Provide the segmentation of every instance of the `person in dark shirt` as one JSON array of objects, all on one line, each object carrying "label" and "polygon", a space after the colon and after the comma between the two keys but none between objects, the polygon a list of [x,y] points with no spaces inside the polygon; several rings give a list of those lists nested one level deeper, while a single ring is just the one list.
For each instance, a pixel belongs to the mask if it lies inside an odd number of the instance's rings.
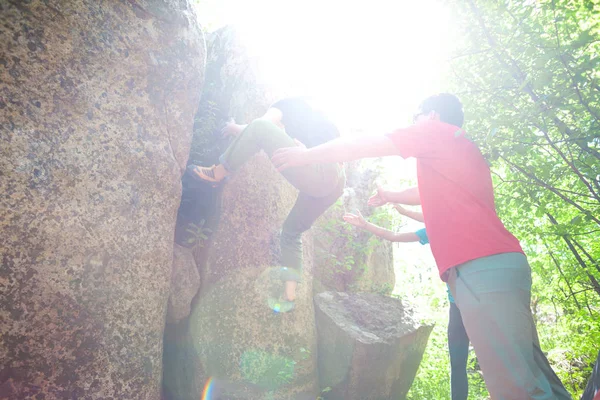
[{"label": "person in dark shirt", "polygon": [[[198,179],[215,185],[238,169],[260,150],[265,151],[270,158],[277,149],[293,146],[314,147],[339,137],[339,130],[323,113],[312,105],[308,99],[301,97],[280,99],[270,107],[264,116],[246,125],[240,125],[233,122],[228,123],[223,130],[223,135],[236,137],[219,160],[220,164],[211,167],[191,166],[193,175]],[[289,312],[295,307],[296,288],[302,274],[302,233],[309,229],[318,217],[324,213],[342,195],[345,184],[345,176],[341,163],[322,163],[309,166],[289,169],[281,173],[299,192],[296,202],[283,225],[281,235],[281,259],[282,267],[277,270],[275,275],[285,283],[282,299],[269,299],[270,307],[279,312]]]}]

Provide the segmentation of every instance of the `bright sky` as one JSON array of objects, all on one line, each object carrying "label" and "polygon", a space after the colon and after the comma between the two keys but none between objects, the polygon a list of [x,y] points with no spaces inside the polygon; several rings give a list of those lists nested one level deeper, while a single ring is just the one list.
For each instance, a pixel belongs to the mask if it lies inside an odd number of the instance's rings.
[{"label": "bright sky", "polygon": [[450,14],[437,0],[377,0],[352,2],[347,0],[307,0],[301,1],[279,0],[199,0],[199,19],[209,21],[208,28],[214,29],[227,24],[236,25],[251,53],[260,59],[263,71],[275,85],[282,85],[293,94],[309,95],[318,100],[344,131],[360,129],[369,134],[378,134],[409,123],[412,115],[420,100],[429,95],[443,90],[444,61],[447,57],[452,41]]}]

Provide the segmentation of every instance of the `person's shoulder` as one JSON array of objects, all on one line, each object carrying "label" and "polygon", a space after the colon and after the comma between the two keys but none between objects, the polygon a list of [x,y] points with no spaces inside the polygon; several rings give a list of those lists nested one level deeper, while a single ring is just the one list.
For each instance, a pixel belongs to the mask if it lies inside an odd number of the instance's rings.
[{"label": "person's shoulder", "polygon": [[446,134],[450,132],[454,132],[460,128],[454,126],[437,120],[427,120],[411,124],[405,127],[395,129],[391,133],[401,134],[405,133],[434,134]]},{"label": "person's shoulder", "polygon": [[273,103],[270,107],[277,108],[283,107],[285,108],[289,107],[304,108],[310,108],[311,106],[309,101],[307,97],[301,96],[294,96],[292,97],[285,97],[278,100]]},{"label": "person's shoulder", "polygon": [[425,121],[421,123],[424,126],[421,128],[428,130],[432,132],[450,136],[453,137],[463,137],[466,133],[463,129],[455,125],[450,124],[442,121],[436,120],[428,120],[430,121]]},{"label": "person's shoulder", "polygon": [[448,148],[458,146],[462,148],[466,146],[469,148],[478,149],[478,147],[471,139],[463,128],[444,122],[436,120],[422,122],[423,126],[422,129],[430,134],[431,137]]}]

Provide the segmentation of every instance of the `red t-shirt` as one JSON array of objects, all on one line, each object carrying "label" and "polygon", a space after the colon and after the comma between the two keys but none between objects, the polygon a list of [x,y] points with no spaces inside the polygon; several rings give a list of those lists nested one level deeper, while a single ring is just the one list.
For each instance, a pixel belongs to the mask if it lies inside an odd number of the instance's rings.
[{"label": "red t-shirt", "polygon": [[476,145],[464,137],[464,131],[456,126],[438,121],[432,120],[418,123],[405,129],[400,129],[388,134],[403,158],[415,157],[417,161],[418,186],[425,223],[432,251],[441,277],[450,268],[474,259],[507,252],[523,252],[518,240],[506,229],[496,213],[494,200],[493,187],[489,167]]}]

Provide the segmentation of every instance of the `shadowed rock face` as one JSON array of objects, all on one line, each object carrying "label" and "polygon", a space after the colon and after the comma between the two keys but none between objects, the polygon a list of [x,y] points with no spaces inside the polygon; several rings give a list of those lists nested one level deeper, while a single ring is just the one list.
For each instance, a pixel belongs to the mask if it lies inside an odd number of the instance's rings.
[{"label": "shadowed rock face", "polygon": [[315,296],[316,319],[318,335],[318,365],[321,389],[329,388],[327,399],[338,400],[392,400],[405,398],[412,383],[423,355],[432,326],[422,326],[413,319],[411,310],[406,308],[400,300],[376,294],[366,293],[323,292]]},{"label": "shadowed rock face", "polygon": [[191,310],[190,305],[200,286],[200,279],[198,270],[194,258],[193,251],[175,243],[173,254],[173,262],[170,293],[167,311],[167,323],[176,323],[189,315]]},{"label": "shadowed rock face", "polygon": [[188,1],[126,1],[66,0],[50,2],[34,1],[1,1],[0,6],[0,226],[2,265],[0,271],[0,394],[9,398],[94,398],[159,399],[160,393],[162,338],[171,272],[174,224],[181,191],[180,178],[188,157],[194,116],[201,90],[205,52],[203,38]]},{"label": "shadowed rock face", "polygon": [[[265,271],[278,264],[278,239],[282,224],[294,204],[297,192],[275,169],[265,154],[257,154],[216,191],[184,183],[187,191],[179,213],[177,241],[187,246],[186,230],[200,224],[211,230],[209,238],[194,250],[203,285],[194,301],[189,319],[167,326],[165,338],[165,396],[170,400],[195,400],[201,397],[206,382],[211,378],[215,385],[213,396],[224,399],[272,400],[316,398],[318,391],[316,372],[316,335],[312,294],[312,273],[313,265],[312,238],[310,232],[305,233],[304,271],[303,282],[298,289],[297,308],[290,314],[275,314],[267,305],[269,280]],[[236,116],[239,123],[246,123],[262,115],[276,98],[261,82],[253,65],[234,30],[226,28],[210,34],[206,89],[203,93],[190,160],[205,165],[214,164],[226,145],[219,137],[219,125],[229,115]]]}]

